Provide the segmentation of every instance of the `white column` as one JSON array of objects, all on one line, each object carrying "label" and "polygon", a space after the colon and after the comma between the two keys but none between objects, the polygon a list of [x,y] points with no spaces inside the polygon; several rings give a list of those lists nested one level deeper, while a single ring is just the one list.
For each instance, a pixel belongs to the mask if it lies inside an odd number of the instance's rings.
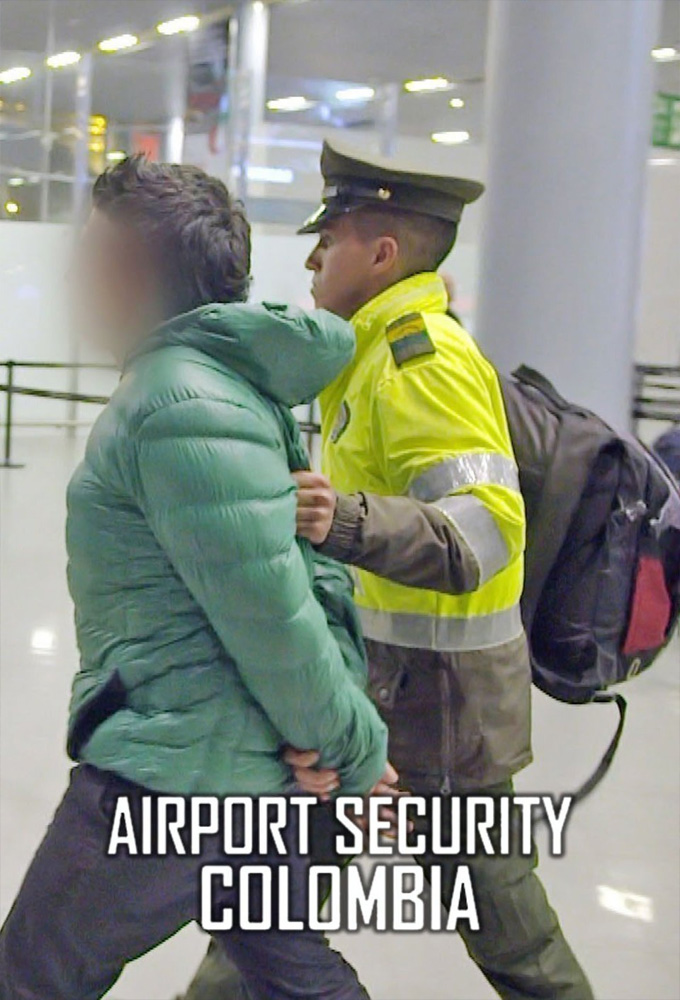
[{"label": "white column", "polygon": [[185,137],[185,119],[183,115],[176,115],[171,118],[168,126],[165,138],[165,158],[168,162],[177,163],[182,163]]},{"label": "white column", "polygon": [[561,0],[492,0],[488,54],[487,135],[489,163],[482,248],[477,332],[482,347],[504,373],[523,362],[537,368],[553,380],[563,394],[592,408],[619,427],[628,426],[639,278],[645,163],[650,139],[653,66],[649,53],[656,41],[659,0]]},{"label": "white column", "polygon": [[[78,65],[75,89],[74,114],[76,131],[74,140],[72,205],[73,223],[76,236],[84,222],[88,210],[91,185],[89,174],[89,134],[92,94],[92,53],[85,53]],[[70,400],[67,405],[67,419],[70,425],[69,433],[74,435],[78,414],[78,403]],[[69,361],[76,364],[80,361],[80,340],[72,334],[69,346]],[[75,368],[69,371],[68,392],[79,393],[79,369]]]},{"label": "white column", "polygon": [[399,123],[399,107],[400,85],[396,83],[386,83],[377,89],[376,97],[379,107],[380,142],[380,151],[383,156],[391,157],[395,155]]},{"label": "white column", "polygon": [[[50,180],[45,176],[51,172],[51,155],[53,144],[52,119],[54,90],[54,74],[46,64],[43,70],[44,77],[43,98],[43,120],[41,142],[42,148],[41,165],[42,173],[40,195],[40,221],[45,222],[49,221],[49,210]],[[45,53],[46,59],[55,54],[55,7],[54,0],[49,0],[48,7],[48,22]]]},{"label": "white column", "polygon": [[229,113],[230,117],[228,150],[232,189],[245,201],[248,189],[247,173],[250,156],[250,140],[252,133],[262,122],[265,104],[269,31],[269,7],[261,0],[247,0],[240,4],[230,26],[229,67]]},{"label": "white column", "polygon": [[89,135],[92,95],[92,54],[85,53],[78,65],[76,76],[74,105],[75,133],[73,159],[73,169],[74,173],[72,207],[74,226],[79,227],[83,222],[87,209],[91,186],[89,171]]}]

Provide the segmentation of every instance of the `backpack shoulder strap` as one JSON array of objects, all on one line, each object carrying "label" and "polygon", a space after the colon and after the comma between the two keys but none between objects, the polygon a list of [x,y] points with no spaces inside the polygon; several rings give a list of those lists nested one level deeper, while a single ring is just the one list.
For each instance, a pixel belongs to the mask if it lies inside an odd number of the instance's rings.
[{"label": "backpack shoulder strap", "polygon": [[555,407],[561,410],[574,410],[579,409],[574,404],[570,404],[556,389],[552,383],[543,375],[539,372],[526,365],[521,365],[512,373],[512,377],[521,383],[527,385],[540,391],[542,395],[552,402]]},{"label": "backpack shoulder strap", "polygon": [[[619,720],[614,734],[608,746],[599,763],[589,778],[571,794],[571,806],[577,805],[586,799],[602,781],[610,769],[617,751],[622,735],[625,724],[627,705],[625,698],[617,693],[599,693],[591,700],[600,703],[616,703],[619,715]],[[547,823],[545,816],[541,816],[537,823]]]},{"label": "backpack shoulder strap", "polygon": [[627,705],[626,699],[618,693],[601,692],[595,695],[591,701],[599,703],[615,703],[619,714],[618,724],[610,743],[593,773],[572,795],[572,804],[576,804],[582,801],[591,794],[594,789],[599,785],[608,772],[612,764],[619,745],[625,724]]},{"label": "backpack shoulder strap", "polygon": [[[594,462],[600,450],[617,436],[605,424],[588,411],[565,400],[546,377],[524,364],[514,372],[512,379],[501,379],[511,436],[520,470],[520,483],[525,469],[525,453],[537,450],[525,447],[525,439],[539,438],[538,450],[545,449],[540,470],[541,486],[527,529],[526,578],[522,603],[526,628],[530,632],[534,613],[547,578],[557,558],[573,516],[579,505]],[[538,427],[551,420],[557,421],[556,437],[548,443],[542,440]]]}]

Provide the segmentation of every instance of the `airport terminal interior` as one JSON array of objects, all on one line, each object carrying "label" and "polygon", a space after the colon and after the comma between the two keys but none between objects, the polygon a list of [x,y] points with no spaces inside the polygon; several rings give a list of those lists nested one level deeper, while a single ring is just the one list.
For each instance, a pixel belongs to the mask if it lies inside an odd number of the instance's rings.
[{"label": "airport terminal interior", "polygon": [[[153,160],[191,163],[220,178],[246,206],[253,238],[251,299],[312,308],[311,275],[304,265],[317,236],[295,234],[320,203],[319,157],[324,139],[385,163],[406,161],[426,173],[475,179],[487,185],[485,195],[465,209],[455,248],[440,268],[452,287],[452,308],[504,375],[523,362],[547,375],[565,397],[594,410],[622,433],[633,432],[648,445],[680,422],[680,0],[119,0],[0,0],[0,921],[5,919],[64,788],[71,765],[65,750],[69,692],[79,659],[65,569],[66,489],[91,429],[120,377],[111,360],[74,336],[67,301],[69,263],[96,176],[137,152]],[[620,688],[628,703],[625,731],[609,774],[569,818],[564,856],[551,857],[544,828],[537,830],[541,875],[562,926],[599,1000],[679,1000],[680,990],[680,636],[676,634],[649,669]],[[331,933],[331,942],[354,965],[373,1000],[490,1000],[495,995],[456,933],[376,931]],[[567,794],[589,777],[617,726],[614,704],[562,704],[533,688],[533,762],[516,777],[518,792]],[[173,1000],[184,992],[206,950],[207,936],[191,925],[129,966],[107,996],[114,1000]],[[299,409],[315,465],[320,462],[317,407]]]}]

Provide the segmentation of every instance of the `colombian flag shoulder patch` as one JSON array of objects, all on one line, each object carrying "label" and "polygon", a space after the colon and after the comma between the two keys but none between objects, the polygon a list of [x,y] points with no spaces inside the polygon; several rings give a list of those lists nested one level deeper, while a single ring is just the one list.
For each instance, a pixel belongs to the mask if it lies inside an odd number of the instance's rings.
[{"label": "colombian flag shoulder patch", "polygon": [[421,313],[409,313],[389,323],[386,328],[387,340],[396,365],[400,368],[404,363],[419,357],[436,353],[436,349],[428,333],[424,318]]}]

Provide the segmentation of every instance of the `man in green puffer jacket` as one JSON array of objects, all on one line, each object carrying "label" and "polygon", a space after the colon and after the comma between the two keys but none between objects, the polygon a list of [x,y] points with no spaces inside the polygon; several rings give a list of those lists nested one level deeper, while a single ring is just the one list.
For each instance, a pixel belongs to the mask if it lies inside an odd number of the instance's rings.
[{"label": "man in green puffer jacket", "polygon": [[[386,765],[386,730],[362,689],[365,667],[346,574],[295,538],[296,490],[290,472],[305,466],[305,453],[289,408],[316,395],[353,356],[353,335],[348,325],[323,312],[308,314],[282,306],[245,306],[250,265],[249,229],[240,205],[232,201],[223,185],[195,168],[153,164],[134,158],[112,168],[94,186],[94,211],[84,234],[78,268],[80,306],[89,323],[100,317],[104,342],[122,361],[122,381],[90,434],[84,459],[71,480],[68,493],[68,573],[82,664],[74,680],[68,734],[68,751],[76,763],[70,785],[0,935],[0,998],[6,1000],[94,1000],[105,994],[130,960],[146,952],[197,916],[198,874],[204,864],[221,862],[216,836],[201,857],[105,855],[117,797],[127,795],[135,816],[144,795],[269,795],[289,792],[293,777],[281,754],[286,745],[319,749],[322,766],[339,771],[345,792],[366,794],[379,782],[396,778]],[[367,997],[349,966],[313,932],[253,934],[236,930],[228,934],[230,954],[238,961],[253,997],[269,1000],[302,997],[354,1000]],[[305,913],[305,865],[291,845],[292,915]],[[229,907],[237,903],[233,889],[220,902]],[[253,856],[225,859],[235,865],[253,862]]]}]

